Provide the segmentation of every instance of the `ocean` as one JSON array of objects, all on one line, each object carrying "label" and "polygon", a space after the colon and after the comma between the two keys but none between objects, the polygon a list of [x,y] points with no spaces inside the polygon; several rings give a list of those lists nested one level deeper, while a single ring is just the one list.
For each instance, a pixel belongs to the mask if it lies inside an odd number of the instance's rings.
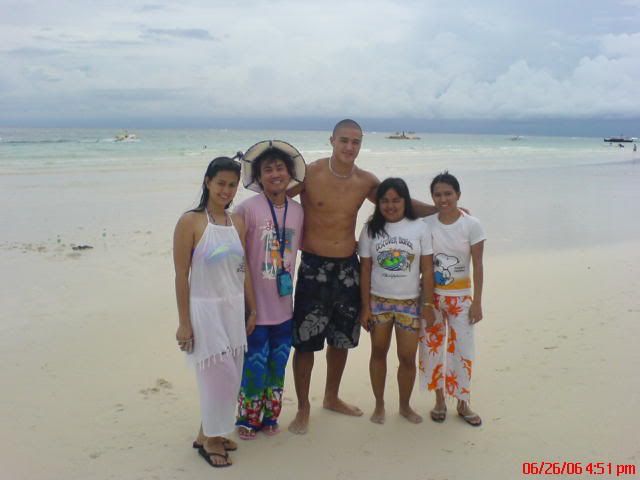
[{"label": "ocean", "polygon": [[[265,139],[279,139],[287,141],[297,147],[309,162],[331,152],[329,140],[330,132],[317,131],[201,130],[138,130],[130,132],[136,135],[137,140],[116,142],[116,136],[124,131],[101,129],[0,129],[0,174],[42,171],[67,171],[100,168],[143,168],[156,165],[167,166],[194,166],[204,164],[207,160],[220,155],[231,155],[237,151],[246,151],[252,144]],[[386,138],[391,132],[365,132],[361,154],[371,156],[377,167],[396,169],[413,169],[416,165],[429,163],[429,168],[457,170],[492,170],[581,165],[598,162],[618,161],[629,156],[630,144],[623,148],[608,145],[600,138],[446,134],[414,133],[418,140],[392,140]]]},{"label": "ocean", "polygon": [[[168,252],[172,228],[180,214],[196,204],[205,167],[213,157],[247,150],[252,144],[265,139],[283,139],[300,149],[307,163],[330,154],[329,131],[195,130],[135,130],[136,140],[119,142],[114,139],[123,131],[103,129],[5,129],[0,129],[0,200],[2,204],[3,244],[5,248],[33,241],[45,244],[66,242],[87,243],[108,239],[124,241],[137,231],[154,232],[162,239],[160,251]],[[432,176],[446,169],[460,178],[463,193],[460,203],[481,219],[488,232],[487,249],[496,254],[522,250],[540,250],[640,240],[640,187],[640,156],[629,143],[623,148],[608,145],[600,138],[516,136],[415,133],[419,140],[393,140],[386,138],[389,132],[366,132],[357,164],[382,178],[399,175],[407,180],[413,197],[430,203],[428,186]],[[358,220],[361,225],[371,213],[372,205],[366,201]],[[236,202],[252,194],[240,188]]]}]

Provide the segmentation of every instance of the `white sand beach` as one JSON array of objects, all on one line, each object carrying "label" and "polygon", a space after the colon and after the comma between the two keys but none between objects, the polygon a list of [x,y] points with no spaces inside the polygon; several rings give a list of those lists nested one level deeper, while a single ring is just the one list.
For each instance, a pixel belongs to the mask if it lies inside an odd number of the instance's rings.
[{"label": "white sand beach", "polygon": [[[484,419],[483,427],[473,429],[456,416],[452,403],[446,423],[436,424],[427,418],[434,397],[415,388],[412,403],[426,421],[416,426],[398,416],[394,350],[389,353],[386,425],[376,425],[367,420],[374,404],[368,377],[369,339],[363,331],[361,345],[350,354],[342,386],[342,397],[365,410],[363,418],[349,418],[321,409],[326,363],[318,356],[312,384],[312,419],[309,434],[299,437],[288,432],[241,443],[232,468],[214,470],[191,448],[200,420],[195,380],[175,342],[176,313],[171,252],[172,231],[178,216],[195,202],[204,166],[0,175],[3,235],[0,244],[0,384],[0,479],[32,480],[261,478],[446,480],[523,478],[523,462],[599,462],[640,466],[640,385],[638,381],[640,324],[640,163],[634,162],[568,169],[482,172],[463,175],[463,204],[484,222],[487,229],[484,320],[477,327],[477,359],[473,382],[473,407]],[[281,424],[286,427],[295,414],[295,398],[289,366]],[[409,179],[415,196],[426,201],[426,184],[434,171],[427,166]],[[72,244],[91,244],[92,249],[72,250]],[[364,153],[359,160],[366,169],[368,158]]]}]

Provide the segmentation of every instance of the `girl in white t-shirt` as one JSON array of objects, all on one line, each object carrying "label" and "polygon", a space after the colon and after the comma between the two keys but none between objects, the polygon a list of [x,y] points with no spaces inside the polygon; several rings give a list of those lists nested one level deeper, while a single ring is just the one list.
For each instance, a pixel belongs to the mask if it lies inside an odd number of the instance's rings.
[{"label": "girl in white t-shirt", "polygon": [[[469,408],[470,383],[474,357],[474,344],[473,325],[482,320],[483,265],[482,261],[484,242],[486,237],[480,222],[475,218],[458,209],[457,204],[461,194],[458,180],[447,171],[433,178],[430,188],[437,214],[424,219],[429,228],[432,236],[435,285],[435,319],[427,319],[422,326],[420,338],[420,357],[421,385],[436,392],[436,403],[430,414],[433,421],[442,422],[446,419],[445,389],[448,395],[457,399],[457,412],[471,426],[481,426],[481,418]],[[473,264],[473,274],[469,267]]]},{"label": "girl in white t-shirt", "polygon": [[433,298],[433,288],[431,236],[424,222],[416,219],[406,182],[399,178],[388,178],[379,185],[376,194],[376,205],[374,213],[361,232],[358,248],[361,264],[361,306],[360,323],[371,335],[372,348],[369,367],[372,387],[377,404],[371,418],[372,422],[381,424],[385,422],[384,391],[387,367],[386,358],[395,324],[398,357],[400,362],[398,374],[400,414],[413,423],[419,423],[423,420],[409,405],[416,374],[416,355],[421,314],[423,321],[434,323],[433,305],[429,308],[419,309],[421,284],[427,298]]}]

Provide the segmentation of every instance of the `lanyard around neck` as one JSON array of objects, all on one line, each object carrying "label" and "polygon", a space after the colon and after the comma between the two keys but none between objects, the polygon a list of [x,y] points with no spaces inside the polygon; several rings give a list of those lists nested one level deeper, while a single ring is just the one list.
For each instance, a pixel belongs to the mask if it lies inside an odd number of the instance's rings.
[{"label": "lanyard around neck", "polygon": [[271,200],[265,195],[265,197],[269,205],[275,230],[276,232],[276,237],[278,241],[280,257],[281,264],[279,268],[284,269],[284,256],[286,240],[286,232],[285,227],[288,208],[288,201],[285,195],[285,205],[283,219],[282,231],[281,235],[274,206]]}]

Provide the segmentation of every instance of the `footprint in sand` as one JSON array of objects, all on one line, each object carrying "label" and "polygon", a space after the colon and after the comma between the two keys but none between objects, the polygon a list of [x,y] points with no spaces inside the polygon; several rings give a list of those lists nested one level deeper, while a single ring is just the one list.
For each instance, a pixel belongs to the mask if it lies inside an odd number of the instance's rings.
[{"label": "footprint in sand", "polygon": [[156,381],[155,386],[140,390],[139,393],[145,396],[145,400],[150,395],[154,395],[163,392],[169,393],[168,390],[172,390],[173,386],[170,382],[162,378],[158,378]]},{"label": "footprint in sand", "polygon": [[45,253],[49,251],[49,249],[46,244],[20,243],[16,243],[9,245],[8,243],[4,248],[13,250],[18,249],[22,250],[23,253],[31,252],[38,253]]}]

